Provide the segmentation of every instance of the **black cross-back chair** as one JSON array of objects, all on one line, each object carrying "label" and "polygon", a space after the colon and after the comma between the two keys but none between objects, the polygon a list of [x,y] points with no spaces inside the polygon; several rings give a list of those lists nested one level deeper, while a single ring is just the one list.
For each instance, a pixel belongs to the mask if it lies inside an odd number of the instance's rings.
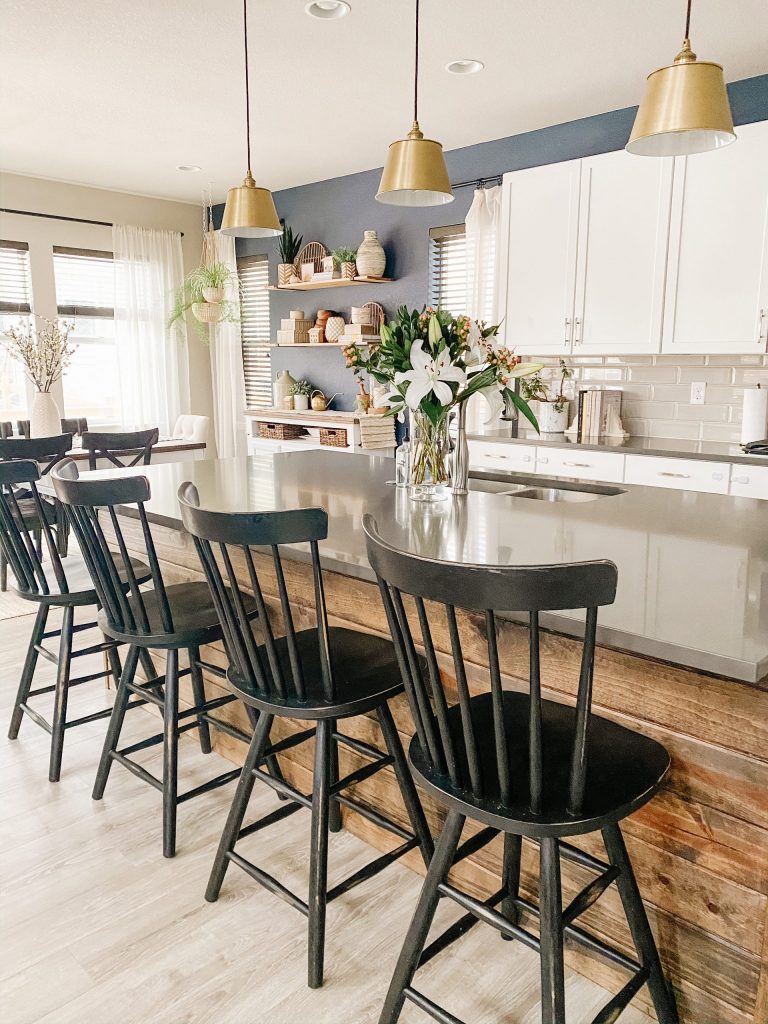
[{"label": "black cross-back chair", "polygon": [[[65,457],[72,444],[71,434],[65,433],[44,438],[14,437],[10,434],[0,438],[0,461],[32,460],[39,465],[41,477],[47,475],[55,464]],[[39,517],[39,510],[27,488],[21,488],[17,492],[19,514],[23,515],[26,525],[31,526],[39,557],[42,557],[42,522]],[[42,500],[42,510],[47,522],[56,528],[57,546],[60,554],[67,555],[68,531],[66,521],[57,502],[45,497]],[[5,592],[7,588],[7,558],[0,550],[0,591]]]},{"label": "black cross-back chair", "polygon": [[0,439],[9,438],[13,436],[13,425],[11,421],[0,421]]},{"label": "black cross-back chair", "polygon": [[[217,901],[229,862],[236,864],[262,885],[308,917],[308,985],[314,988],[322,986],[327,903],[368,879],[417,846],[427,864],[434,845],[411,777],[388,702],[403,691],[394,650],[390,641],[357,630],[329,627],[318,543],[327,536],[327,513],[319,508],[260,513],[230,514],[201,510],[195,486],[188,482],[178,490],[184,525],[193,538],[219,614],[230,658],[229,683],[236,695],[261,713],[217,852],[206,892],[206,900]],[[303,808],[311,809],[311,840],[308,900],[304,900],[235,850],[239,840]],[[400,838],[401,844],[328,890],[327,881],[328,837],[341,826],[339,805],[350,808]],[[308,542],[314,583],[315,627],[296,630],[280,550],[281,546]],[[346,795],[345,789],[392,765],[413,831],[408,831],[359,799]],[[315,737],[313,789],[309,795],[263,772],[264,758]],[[283,634],[278,637],[270,622],[259,571],[251,547],[268,548],[278,588]],[[289,798],[286,805],[243,828],[243,821],[256,778]],[[337,731],[337,720],[375,712],[388,752]],[[275,717],[299,719],[315,725],[270,746],[270,730]],[[338,744],[345,745],[368,762],[339,779]],[[244,616],[243,605],[252,592],[259,614],[251,626]],[[247,584],[239,582],[234,566],[242,565]]]},{"label": "black cross-back chair", "polygon": [[[10,565],[18,595],[37,605],[37,613],[24,664],[9,728],[9,739],[16,739],[25,714],[51,735],[49,778],[53,783],[60,778],[65,731],[73,727],[107,717],[111,708],[74,719],[67,719],[68,694],[72,687],[111,675],[118,682],[121,670],[117,641],[102,636],[101,642],[73,651],[73,634],[98,627],[97,621],[74,624],[75,608],[87,606],[98,607],[98,598],[83,560],[78,553],[61,556],[37,484],[41,474],[35,461],[0,462],[0,549]],[[90,673],[75,679],[70,678],[72,659],[85,655],[104,652],[108,656],[109,670]],[[39,655],[57,666],[56,684],[31,689]],[[30,698],[54,692],[53,718],[50,723],[29,704]],[[33,505],[37,513],[32,527],[30,516],[22,512],[17,494],[21,486],[31,496],[24,500]],[[60,629],[45,631],[51,607],[64,610]],[[135,561],[131,569],[138,579],[147,579],[147,567]],[[58,655],[44,646],[44,640],[59,636]],[[45,553],[41,552],[35,534],[39,528],[45,542]]]},{"label": "black cross-back chair", "polygon": [[150,465],[154,445],[159,441],[159,428],[127,432],[98,432],[85,430],[82,434],[82,449],[88,453],[89,465],[90,470],[96,469],[98,459],[105,459],[117,468],[132,467],[141,464]]},{"label": "black cross-back chair", "polygon": [[[201,749],[205,754],[211,751],[210,724],[249,742],[251,736],[211,715],[214,710],[236,699],[230,695],[206,700],[202,669],[223,677],[224,671],[200,660],[200,646],[222,640],[222,631],[205,581],[165,585],[145,506],[150,497],[149,481],[141,476],[98,479],[80,478],[75,461],[65,460],[52,473],[57,496],[64,505],[81,548],[102,607],[98,622],[108,636],[129,645],[111,716],[93,791],[94,800],[102,799],[113,760],[118,762],[139,778],[163,793],[163,852],[166,857],[175,856],[177,805],[224,785],[239,776],[238,768],[228,771],[184,793],[178,794],[178,737],[187,730],[198,729]],[[163,732],[119,749],[120,733],[132,694],[159,707],[163,716]],[[142,589],[133,571],[118,507],[136,517],[141,527],[142,555],[148,564],[151,589]],[[163,743],[163,778],[159,780],[131,757],[137,751]],[[179,679],[190,675],[194,705],[179,711]],[[166,666],[164,675],[156,675],[148,651],[165,650]],[[137,662],[143,653],[146,681],[135,680]],[[188,652],[189,668],[179,669],[179,650]],[[111,545],[101,523],[113,532]],[[128,586],[120,587],[118,580],[125,574]]]},{"label": "black cross-back chair", "polygon": [[75,417],[71,418],[63,418],[60,420],[62,432],[67,432],[73,435],[81,435],[88,431],[88,422],[86,417]]},{"label": "black cross-back chair", "polygon": [[30,439],[31,435],[31,421],[27,419],[28,420],[17,420],[17,426],[18,436]]},{"label": "black cross-back chair", "polygon": [[[542,1024],[565,1024],[563,938],[580,943],[630,972],[630,980],[594,1018],[593,1024],[612,1024],[642,986],[647,983],[660,1024],[678,1024],[674,996],[666,980],[618,822],[648,802],[659,789],[670,767],[669,754],[659,743],[591,713],[597,610],[615,599],[617,568],[609,561],[532,567],[483,566],[439,562],[396,550],[383,540],[371,515],[363,519],[369,561],[375,571],[402,672],[416,730],[408,755],[416,778],[449,812],[388,991],[379,1024],[396,1024],[406,998],[439,1021],[462,1022],[413,987],[414,972],[480,920],[541,953]],[[586,608],[585,631],[576,707],[547,700],[541,694],[539,612]],[[467,817],[485,827],[463,845],[476,849],[503,833],[503,876],[500,890],[484,902],[465,894],[447,881]],[[497,631],[497,612],[526,612],[530,624],[529,692],[504,691]],[[636,961],[586,933],[574,922],[615,881],[637,952]],[[462,626],[457,610],[471,612],[473,632],[484,631],[487,646],[489,691],[470,697],[462,643]],[[540,845],[539,906],[519,895],[522,836]],[[561,857],[596,872],[596,877],[563,909],[560,870]],[[454,701],[441,679],[432,633],[438,622],[449,638],[457,697]],[[437,905],[443,896],[455,901],[467,914],[425,948]],[[566,841],[566,837],[601,831],[609,863],[591,856]],[[539,918],[540,939],[521,925],[521,911]],[[416,656],[417,645],[425,650],[426,675]],[[403,595],[413,600],[412,619],[407,616]]]}]

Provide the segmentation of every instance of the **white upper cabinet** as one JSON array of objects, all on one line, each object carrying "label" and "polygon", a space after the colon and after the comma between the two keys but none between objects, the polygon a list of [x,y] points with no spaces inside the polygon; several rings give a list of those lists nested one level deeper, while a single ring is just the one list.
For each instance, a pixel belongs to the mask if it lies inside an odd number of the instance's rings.
[{"label": "white upper cabinet", "polygon": [[581,161],[574,161],[533,168],[505,175],[502,214],[502,236],[500,270],[501,306],[503,317],[502,334],[506,343],[521,353],[548,354],[568,354],[571,348],[578,234],[578,220]]},{"label": "white upper cabinet", "polygon": [[573,355],[659,352],[661,345],[666,265],[672,195],[673,159],[640,159],[622,150],[582,160]]},{"label": "white upper cabinet", "polygon": [[756,353],[766,351],[768,328],[768,121],[737,127],[737,141],[723,150],[676,159],[663,349],[671,353]]}]

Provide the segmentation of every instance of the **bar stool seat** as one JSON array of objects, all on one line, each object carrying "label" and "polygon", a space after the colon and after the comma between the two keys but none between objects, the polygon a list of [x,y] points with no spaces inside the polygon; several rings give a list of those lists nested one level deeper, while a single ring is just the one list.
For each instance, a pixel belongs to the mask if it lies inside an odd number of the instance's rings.
[{"label": "bar stool seat", "polygon": [[[221,639],[220,625],[207,583],[201,582],[189,582],[165,586],[164,591],[173,618],[173,631],[163,629],[162,598],[157,590],[141,592],[141,602],[150,628],[118,629],[110,623],[106,612],[102,611],[99,619],[101,628],[109,635],[122,641],[159,649],[199,647]],[[127,602],[135,621],[141,622],[138,600],[132,595],[128,595]],[[244,603],[247,615],[256,615],[255,601],[246,597]]]},{"label": "bar stool seat", "polygon": [[[67,583],[63,586],[55,577],[48,580],[49,593],[44,594],[25,588],[21,583],[14,583],[14,591],[20,598],[32,601],[37,604],[82,606],[89,605],[98,605],[98,597],[87,566],[79,553],[73,553],[59,559]],[[132,569],[137,580],[140,584],[147,582],[151,576],[149,567],[139,559],[131,558]],[[122,572],[119,577],[124,589],[128,587],[127,572]],[[99,615],[98,620],[99,628],[104,632],[104,624]]]},{"label": "bar stool seat", "polygon": [[[478,754],[485,787],[482,798],[468,790],[454,787],[449,777],[430,766],[416,736],[410,743],[409,760],[418,781],[441,800],[462,813],[497,829],[537,838],[573,836],[600,830],[608,823],[622,820],[651,800],[660,787],[671,765],[668,751],[656,741],[594,714],[590,719],[589,752],[584,802],[578,813],[569,812],[570,758],[576,721],[576,709],[552,700],[541,700],[542,719],[543,783],[540,813],[532,813],[528,766],[530,759],[528,744],[531,699],[526,693],[506,692],[502,694],[504,727],[509,760],[511,795],[502,800],[496,767],[496,752],[493,744],[479,745]],[[480,735],[494,735],[493,695],[486,693],[471,698],[469,702],[473,724]],[[457,705],[447,710],[447,719],[463,778],[469,777],[463,750],[461,708]]]},{"label": "bar stool seat", "polygon": [[[259,693],[253,678],[245,678],[230,669],[228,678],[231,688],[245,703],[274,714],[289,710],[292,717],[311,720],[333,716],[341,718],[365,713],[402,692],[402,684],[394,649],[390,641],[374,635],[339,627],[331,627],[328,631],[330,655],[334,671],[335,692],[332,703],[324,694],[321,653],[317,629],[296,631],[296,649],[305,674],[306,698],[301,700],[292,693],[282,698],[271,683],[269,697]],[[283,678],[291,677],[290,653],[287,637],[274,640],[275,651]],[[264,664],[268,665],[267,649],[262,645],[257,648]]]}]

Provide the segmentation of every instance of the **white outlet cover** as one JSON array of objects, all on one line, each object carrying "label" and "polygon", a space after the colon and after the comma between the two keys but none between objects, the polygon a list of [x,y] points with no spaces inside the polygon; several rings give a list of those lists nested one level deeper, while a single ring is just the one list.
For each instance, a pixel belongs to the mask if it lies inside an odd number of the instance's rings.
[{"label": "white outlet cover", "polygon": [[706,382],[692,382],[691,385],[690,400],[690,404],[697,405],[703,405],[705,402],[706,386]]}]

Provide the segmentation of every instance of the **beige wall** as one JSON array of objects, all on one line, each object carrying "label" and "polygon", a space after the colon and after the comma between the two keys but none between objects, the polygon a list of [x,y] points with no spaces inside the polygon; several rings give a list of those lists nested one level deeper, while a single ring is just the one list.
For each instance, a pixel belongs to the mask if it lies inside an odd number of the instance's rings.
[{"label": "beige wall", "polygon": [[[0,177],[0,207],[49,214],[53,214],[183,232],[182,244],[185,272],[191,271],[199,260],[201,247],[201,213],[198,205],[148,197],[36,178],[3,173]],[[76,223],[60,220],[0,213],[0,238],[29,242],[34,308],[39,315],[55,318],[56,306],[51,247],[55,245],[106,250],[112,249],[111,227]],[[190,329],[188,333],[190,396],[190,412],[212,416],[212,392],[209,348],[201,343],[195,331]],[[61,390],[55,396],[61,405]]]}]

